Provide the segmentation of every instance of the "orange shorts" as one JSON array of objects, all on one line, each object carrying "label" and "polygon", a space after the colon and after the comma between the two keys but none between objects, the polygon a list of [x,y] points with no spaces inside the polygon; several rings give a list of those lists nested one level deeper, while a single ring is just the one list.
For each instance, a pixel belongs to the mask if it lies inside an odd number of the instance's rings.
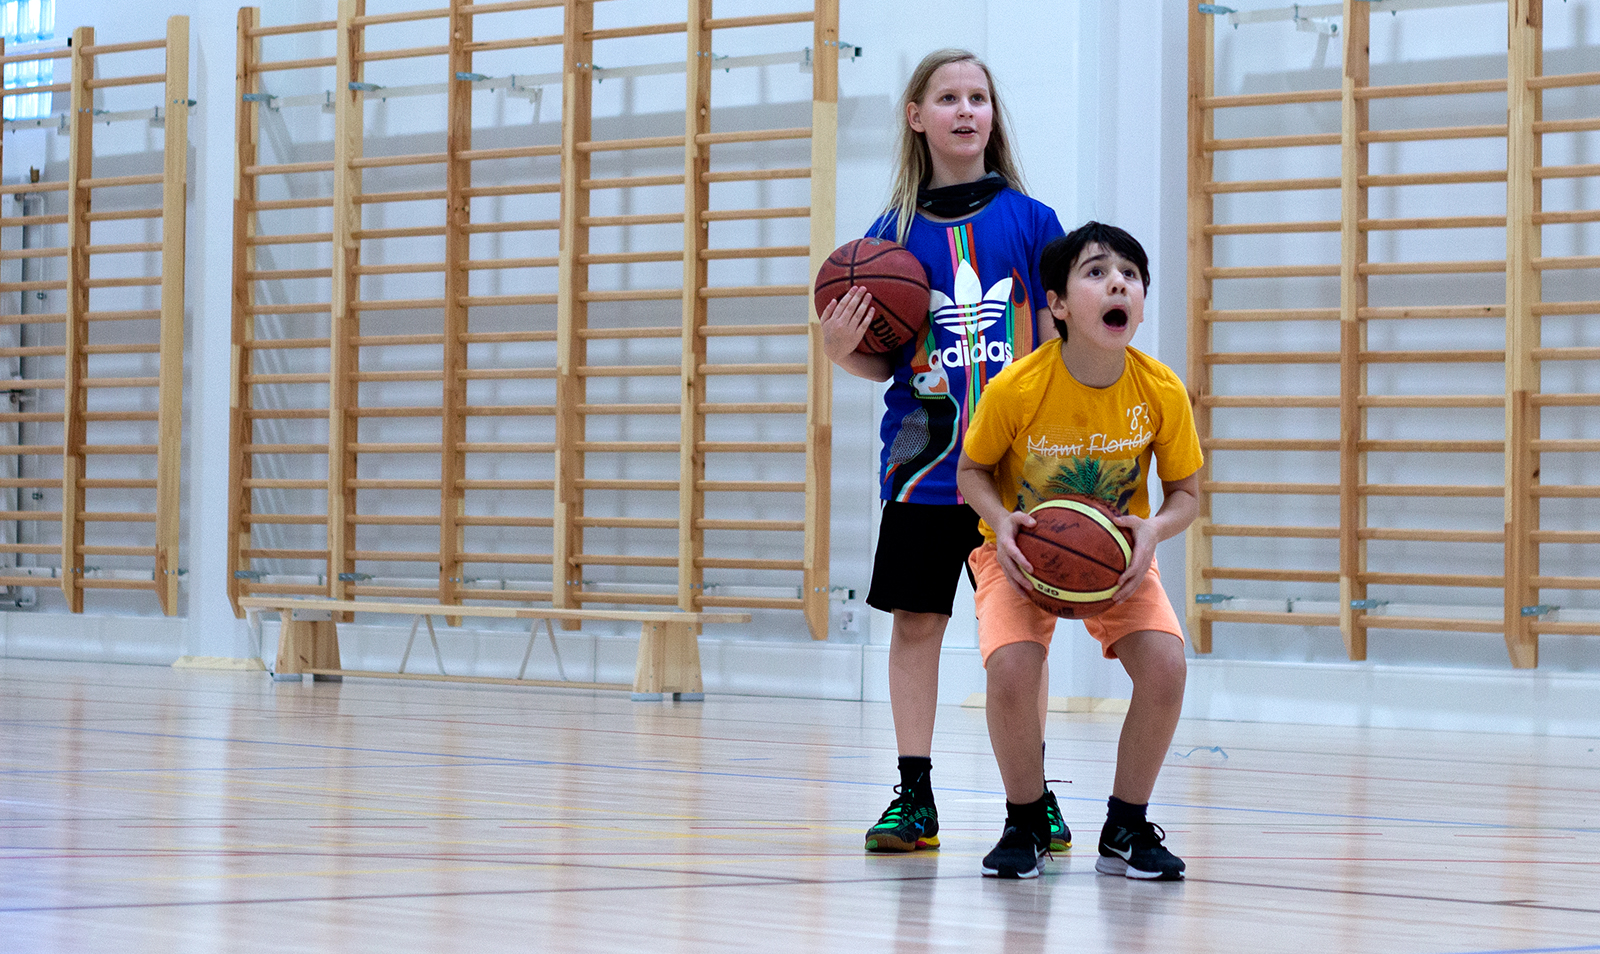
[{"label": "orange shorts", "polygon": [[[970,553],[968,561],[976,579],[975,596],[980,654],[985,664],[992,653],[1002,646],[1019,642],[1035,642],[1049,648],[1058,618],[1033,604],[1006,577],[998,562],[995,543],[987,543]],[[1153,559],[1144,581],[1132,596],[1098,616],[1083,621],[1090,634],[1101,643],[1104,658],[1116,658],[1114,645],[1120,638],[1134,632],[1149,630],[1173,633],[1182,641],[1183,637],[1179,621],[1161,584],[1157,566]]]}]

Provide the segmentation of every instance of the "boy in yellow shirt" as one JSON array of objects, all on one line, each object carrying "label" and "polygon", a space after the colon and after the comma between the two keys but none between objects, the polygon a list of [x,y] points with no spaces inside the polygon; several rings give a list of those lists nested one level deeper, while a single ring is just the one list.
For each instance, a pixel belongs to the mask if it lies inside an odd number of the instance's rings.
[{"label": "boy in yellow shirt", "polygon": [[[987,672],[987,720],[1006,793],[1007,819],[999,842],[982,863],[985,876],[1033,878],[1048,847],[1040,726],[1037,711],[1041,674],[1057,618],[1028,601],[1026,572],[1033,570],[1015,544],[1017,530],[1035,524],[1026,511],[1045,500],[1076,492],[1103,499],[1121,514],[1115,521],[1133,533],[1132,559],[1105,614],[1083,621],[1107,657],[1120,660],[1134,685],[1122,731],[1108,816],[1100,837],[1097,871],[1140,879],[1180,880],[1185,864],[1163,846],[1164,833],[1144,815],[1181,711],[1186,672],[1183,632],[1160,581],[1154,558],[1156,544],[1183,531],[1196,516],[1202,456],[1186,389],[1173,370],[1128,345],[1142,320],[1149,275],[1147,254],[1133,237],[1117,227],[1091,222],[1045,247],[1039,269],[1059,338],[1014,363],[989,384],[969,426],[957,472],[961,494],[980,516],[985,543],[968,558],[975,577],[980,650]],[[1152,456],[1159,460],[1165,500],[1152,517],[1146,487]]]}]

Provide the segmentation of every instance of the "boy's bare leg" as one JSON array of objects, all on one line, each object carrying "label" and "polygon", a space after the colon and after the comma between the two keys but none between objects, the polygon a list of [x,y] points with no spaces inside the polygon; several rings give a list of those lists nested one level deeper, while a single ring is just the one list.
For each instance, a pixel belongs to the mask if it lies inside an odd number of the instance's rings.
[{"label": "boy's bare leg", "polygon": [[894,610],[888,670],[890,698],[899,755],[926,757],[930,755],[936,710],[940,655],[943,635],[950,618],[945,615]]},{"label": "boy's bare leg", "polygon": [[1047,722],[1049,694],[1049,668],[1047,657],[1040,668],[1040,675],[1038,695],[1038,714],[1041,730],[1041,742]]},{"label": "boy's bare leg", "polygon": [[987,664],[986,716],[992,745],[1000,770],[1008,801],[1017,804],[1034,803],[1043,796],[1043,763],[1041,726],[1036,706],[1047,648],[1038,643],[1020,642],[1002,646],[990,655]]},{"label": "boy's bare leg", "polygon": [[1172,634],[1158,631],[1139,631],[1125,636],[1114,644],[1115,652],[1133,682],[1133,692],[1120,737],[1113,792],[1116,798],[1133,805],[1143,805],[1149,802],[1181,714],[1186,677],[1186,662],[1182,641]]}]

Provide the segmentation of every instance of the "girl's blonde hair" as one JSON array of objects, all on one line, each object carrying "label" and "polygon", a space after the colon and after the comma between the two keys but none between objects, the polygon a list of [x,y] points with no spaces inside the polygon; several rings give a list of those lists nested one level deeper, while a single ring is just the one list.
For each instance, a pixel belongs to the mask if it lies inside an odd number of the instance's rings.
[{"label": "girl's blonde hair", "polygon": [[912,73],[900,101],[900,126],[895,173],[886,212],[894,214],[896,225],[896,241],[903,245],[915,214],[918,191],[931,175],[931,160],[925,135],[912,129],[906,119],[907,106],[922,101],[936,71],[944,65],[968,61],[982,69],[988,82],[993,113],[993,121],[984,157],[985,172],[997,172],[1005,178],[1010,187],[1025,193],[1026,188],[1011,151],[1009,129],[992,74],[986,64],[968,50],[949,48],[934,51],[925,56]]}]

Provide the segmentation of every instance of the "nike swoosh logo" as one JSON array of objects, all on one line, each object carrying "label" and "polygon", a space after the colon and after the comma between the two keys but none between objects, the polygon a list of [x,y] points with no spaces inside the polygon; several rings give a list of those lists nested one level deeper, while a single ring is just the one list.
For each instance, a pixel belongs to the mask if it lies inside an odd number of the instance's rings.
[{"label": "nike swoosh logo", "polygon": [[1113,853],[1122,858],[1125,862],[1130,860],[1132,852],[1131,847],[1125,850],[1121,850],[1113,846],[1107,846]]}]

